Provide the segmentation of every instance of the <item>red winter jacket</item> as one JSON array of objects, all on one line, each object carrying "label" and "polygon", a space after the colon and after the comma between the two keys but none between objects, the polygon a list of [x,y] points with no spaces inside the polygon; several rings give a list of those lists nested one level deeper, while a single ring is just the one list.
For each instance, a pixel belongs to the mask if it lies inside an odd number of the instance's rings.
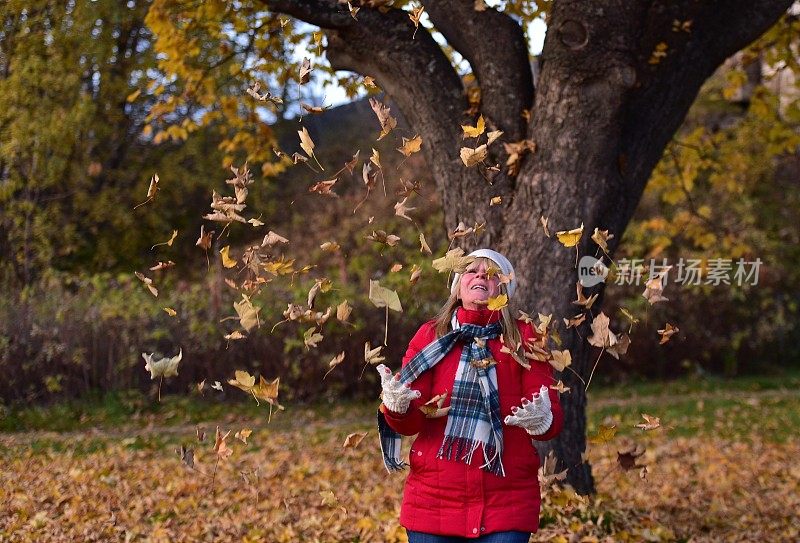
[{"label": "red winter jacket", "polygon": [[[511,530],[533,532],[538,530],[541,497],[538,479],[539,458],[530,436],[520,427],[503,425],[503,448],[502,461],[506,476],[500,477],[478,468],[484,461],[481,451],[475,453],[471,466],[460,460],[450,460],[435,458],[443,440],[447,417],[427,419],[419,408],[433,396],[448,391],[448,396],[443,406],[448,406],[463,343],[454,347],[441,361],[411,384],[411,388],[421,391],[421,398],[412,401],[407,412],[402,415],[381,407],[388,424],[396,431],[404,435],[418,435],[410,450],[410,472],[406,481],[400,515],[400,524],[410,530],[435,534],[474,538],[494,532]],[[486,342],[496,362],[497,379],[502,419],[511,414],[511,407],[520,405],[522,397],[530,399],[540,386],[554,384],[551,366],[544,362],[531,361],[531,370],[526,370],[509,355],[499,352],[502,346],[499,337]],[[436,338],[433,320],[422,325],[413,338],[403,359],[403,367],[418,352]],[[459,307],[456,315],[460,323],[485,325],[500,318],[500,312],[485,310],[469,310]],[[549,389],[553,415],[553,422],[547,432],[532,439],[549,440],[556,436],[563,426],[563,415],[557,391]],[[532,325],[517,321],[523,341],[538,335]]]}]

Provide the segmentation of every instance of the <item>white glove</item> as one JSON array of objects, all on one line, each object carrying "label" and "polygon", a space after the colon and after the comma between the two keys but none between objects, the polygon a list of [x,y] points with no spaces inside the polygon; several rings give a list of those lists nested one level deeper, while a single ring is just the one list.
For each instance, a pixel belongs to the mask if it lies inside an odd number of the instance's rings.
[{"label": "white glove", "polygon": [[512,414],[505,417],[504,422],[508,425],[518,426],[524,428],[529,435],[540,435],[545,433],[549,429],[553,419],[553,415],[547,386],[542,385],[539,392],[533,394],[533,401],[532,402],[525,398],[522,399],[522,408],[512,407]]},{"label": "white glove", "polygon": [[383,364],[379,364],[377,369],[381,377],[382,393],[382,399],[383,403],[390,411],[401,414],[405,414],[412,399],[420,398],[421,394],[419,391],[411,389],[405,384],[400,383],[399,379],[399,375],[393,376],[392,370]]}]

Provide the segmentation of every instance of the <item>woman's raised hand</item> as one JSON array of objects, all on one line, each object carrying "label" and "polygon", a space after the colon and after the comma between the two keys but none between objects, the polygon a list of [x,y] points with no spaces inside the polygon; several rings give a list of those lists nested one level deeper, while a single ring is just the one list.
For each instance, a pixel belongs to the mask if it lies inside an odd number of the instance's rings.
[{"label": "woman's raised hand", "polygon": [[384,405],[391,411],[396,413],[403,414],[407,411],[411,400],[421,397],[421,392],[412,389],[399,381],[399,374],[395,376],[389,368],[383,364],[379,364],[377,370],[381,376],[382,394],[382,400]]},{"label": "woman's raised hand", "polygon": [[539,392],[533,394],[533,401],[529,401],[527,398],[522,398],[521,407],[512,407],[512,415],[506,416],[504,420],[505,424],[524,428],[529,435],[540,435],[545,433],[549,428],[552,423],[553,417],[549,395],[548,386],[542,385]]}]

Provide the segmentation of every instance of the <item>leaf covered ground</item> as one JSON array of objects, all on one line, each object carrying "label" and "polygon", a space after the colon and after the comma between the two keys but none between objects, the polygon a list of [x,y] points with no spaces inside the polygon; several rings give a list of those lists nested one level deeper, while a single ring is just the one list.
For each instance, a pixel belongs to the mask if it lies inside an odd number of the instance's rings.
[{"label": "leaf covered ground", "polygon": [[[176,413],[163,413],[120,426],[54,431],[44,429],[0,434],[0,541],[131,541],[406,542],[397,519],[403,476],[388,476],[380,464],[371,404],[324,407],[288,406],[267,424],[265,411],[236,410],[199,424],[206,437],[199,442],[196,425]],[[590,458],[599,491],[593,498],[579,498],[561,487],[547,489],[540,531],[531,541],[797,541],[800,537],[800,481],[798,423],[800,396],[795,378],[766,387],[751,384],[722,389],[695,386],[645,387],[636,392],[598,391],[590,401]],[[660,427],[649,431],[637,429],[641,411],[660,418]],[[216,426],[230,432],[219,463],[214,450]],[[617,452],[637,446],[632,470],[621,469]],[[349,433],[370,432],[357,447],[342,448]],[[180,445],[193,449],[193,470],[180,460]],[[233,435],[244,429],[252,430],[245,443]]]}]

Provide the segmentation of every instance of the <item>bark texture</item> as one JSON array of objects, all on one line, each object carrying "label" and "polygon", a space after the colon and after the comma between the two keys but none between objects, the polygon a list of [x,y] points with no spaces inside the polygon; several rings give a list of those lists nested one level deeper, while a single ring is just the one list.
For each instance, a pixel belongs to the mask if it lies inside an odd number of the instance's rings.
[{"label": "bark texture", "polygon": [[[463,220],[467,226],[486,221],[487,227],[481,238],[464,240],[470,247],[491,246],[507,254],[516,267],[519,285],[516,303],[525,310],[553,314],[556,324],[577,313],[575,253],[543,235],[539,216],[549,217],[550,232],[585,226],[579,249],[580,255],[595,254],[596,247],[589,238],[595,227],[613,232],[612,254],[635,210],[652,171],[706,79],[729,56],[758,38],[791,6],[792,0],[736,1],[655,0],[554,0],[535,90],[522,29],[514,19],[490,8],[476,13],[473,0],[423,0],[434,26],[471,65],[482,91],[481,109],[490,127],[503,130],[506,143],[530,138],[536,149],[525,156],[518,175],[493,174],[462,166],[458,152],[463,143],[460,128],[468,105],[460,78],[431,34],[421,27],[412,41],[414,28],[406,12],[393,8],[374,9],[364,3],[355,21],[336,0],[262,0],[270,9],[291,15],[326,29],[331,66],[373,76],[400,107],[403,114],[423,137],[423,149],[442,197],[448,230]],[[585,393],[579,380],[569,370],[560,376],[572,391],[562,396],[565,413],[565,431],[550,444],[576,491],[588,494],[594,487],[590,467],[580,460],[586,444]],[[562,334],[577,372],[587,377],[598,352],[583,339],[591,334],[588,323]],[[497,142],[489,159],[502,165],[506,158]],[[690,21],[690,31],[673,30],[674,21]],[[503,195],[503,205],[488,207],[490,197]],[[602,284],[599,298],[591,312],[597,315],[602,303]],[[530,123],[521,114],[531,107]]]}]

